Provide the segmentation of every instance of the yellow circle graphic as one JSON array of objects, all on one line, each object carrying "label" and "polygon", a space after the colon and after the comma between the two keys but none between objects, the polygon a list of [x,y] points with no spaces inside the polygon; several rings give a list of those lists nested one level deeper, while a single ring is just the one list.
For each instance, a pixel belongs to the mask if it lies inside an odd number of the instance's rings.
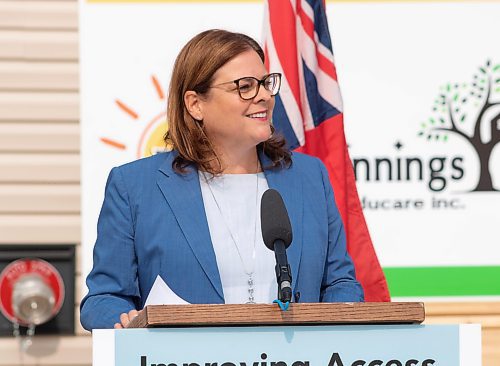
[{"label": "yellow circle graphic", "polygon": [[140,139],[138,148],[137,153],[138,158],[148,157],[160,152],[168,151],[171,149],[165,144],[164,137],[168,129],[168,124],[166,120],[166,113],[164,112],[152,119],[152,120],[146,127],[143,132]]}]

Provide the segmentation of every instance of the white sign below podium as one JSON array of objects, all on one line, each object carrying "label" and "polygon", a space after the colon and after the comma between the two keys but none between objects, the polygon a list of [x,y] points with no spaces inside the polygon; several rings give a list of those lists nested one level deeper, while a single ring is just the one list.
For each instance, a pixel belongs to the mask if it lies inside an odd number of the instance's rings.
[{"label": "white sign below podium", "polygon": [[481,366],[481,326],[476,324],[466,325],[374,325],[243,327],[165,328],[110,330],[93,330],[93,366],[312,366]]}]

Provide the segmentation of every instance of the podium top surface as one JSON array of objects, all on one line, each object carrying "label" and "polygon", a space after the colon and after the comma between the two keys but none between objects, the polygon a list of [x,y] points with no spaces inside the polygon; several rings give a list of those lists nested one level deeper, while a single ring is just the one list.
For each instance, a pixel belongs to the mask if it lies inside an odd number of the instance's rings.
[{"label": "podium top surface", "polygon": [[280,310],[277,304],[237,304],[233,305],[219,304],[173,305],[149,305],[129,324],[128,328],[173,327],[245,326],[292,325],[377,324],[418,324],[423,322],[425,318],[424,304],[417,302],[378,302],[376,303],[292,303],[287,311]]}]

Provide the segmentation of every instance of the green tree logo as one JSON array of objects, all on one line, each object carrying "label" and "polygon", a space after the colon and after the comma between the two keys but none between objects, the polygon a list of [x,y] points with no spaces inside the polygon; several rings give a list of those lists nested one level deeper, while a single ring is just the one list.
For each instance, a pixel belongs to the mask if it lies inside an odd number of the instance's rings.
[{"label": "green tree logo", "polygon": [[489,166],[489,162],[494,148],[500,141],[500,64],[492,65],[491,61],[487,61],[484,66],[479,67],[471,83],[456,84],[448,83],[440,88],[440,92],[432,108],[432,115],[427,121],[422,123],[418,135],[430,141],[443,142],[448,141],[450,133],[460,136],[468,142],[477,153],[480,164],[480,171],[478,183],[472,191],[497,191],[493,186]]}]

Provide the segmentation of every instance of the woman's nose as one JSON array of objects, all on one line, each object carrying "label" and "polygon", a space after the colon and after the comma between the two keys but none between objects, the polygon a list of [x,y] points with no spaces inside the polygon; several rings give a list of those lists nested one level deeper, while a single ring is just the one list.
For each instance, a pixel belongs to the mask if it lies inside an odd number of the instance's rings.
[{"label": "woman's nose", "polygon": [[271,99],[272,97],[271,92],[261,85],[259,85],[259,89],[257,94],[254,100],[257,103],[261,101],[267,101]]}]

